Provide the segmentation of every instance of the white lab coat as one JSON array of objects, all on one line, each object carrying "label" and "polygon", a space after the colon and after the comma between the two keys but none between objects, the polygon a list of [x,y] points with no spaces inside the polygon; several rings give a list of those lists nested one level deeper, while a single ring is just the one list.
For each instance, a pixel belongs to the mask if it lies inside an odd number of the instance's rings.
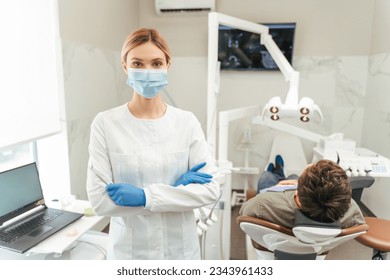
[{"label": "white lab coat", "polygon": [[[181,175],[197,164],[206,161],[206,165],[200,172],[214,173],[216,169],[215,161],[210,152],[199,122],[192,113],[168,105],[165,115],[161,118],[148,120],[135,118],[125,104],[118,107],[98,114],[92,123],[89,150],[90,156],[88,165],[87,186],[87,193],[92,206],[98,215],[111,216],[108,251],[108,259],[200,259],[200,249],[193,209],[214,203],[219,195],[219,183],[214,179],[208,184],[195,184],[172,186]],[[115,205],[104,189],[108,183],[127,183],[144,189],[146,197],[146,207],[124,207]]]}]

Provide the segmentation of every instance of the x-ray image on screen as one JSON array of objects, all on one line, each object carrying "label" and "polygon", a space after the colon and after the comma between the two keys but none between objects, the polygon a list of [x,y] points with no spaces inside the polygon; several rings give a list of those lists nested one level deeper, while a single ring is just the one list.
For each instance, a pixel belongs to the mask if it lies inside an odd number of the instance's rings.
[{"label": "x-ray image on screen", "polygon": [[[219,36],[218,59],[221,63],[221,70],[278,70],[278,67],[264,46],[260,44],[260,34],[257,34],[220,25],[219,28]],[[272,24],[262,24],[269,27],[269,33],[284,55],[291,65],[292,63],[293,49],[296,24],[294,23],[276,23]]]}]

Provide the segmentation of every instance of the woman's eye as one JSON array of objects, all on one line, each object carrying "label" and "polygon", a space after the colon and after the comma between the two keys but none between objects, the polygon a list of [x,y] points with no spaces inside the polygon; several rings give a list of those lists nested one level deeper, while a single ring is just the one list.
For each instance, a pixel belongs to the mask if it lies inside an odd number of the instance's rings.
[{"label": "woman's eye", "polygon": [[160,61],[156,62],[154,62],[153,66],[156,67],[160,67],[164,64]]},{"label": "woman's eye", "polygon": [[132,64],[134,68],[140,67],[143,65],[139,62],[133,62]]}]

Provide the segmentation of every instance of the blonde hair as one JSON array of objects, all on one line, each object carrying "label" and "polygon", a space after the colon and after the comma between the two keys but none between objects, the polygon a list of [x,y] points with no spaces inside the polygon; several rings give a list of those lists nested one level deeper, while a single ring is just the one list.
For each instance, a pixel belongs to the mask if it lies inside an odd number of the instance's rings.
[{"label": "blonde hair", "polygon": [[148,28],[141,28],[133,32],[126,38],[122,48],[121,55],[121,62],[126,70],[126,64],[128,52],[136,47],[145,43],[149,42],[149,41],[156,45],[160,50],[164,52],[167,64],[170,64],[171,56],[169,47],[166,41],[156,29]]}]

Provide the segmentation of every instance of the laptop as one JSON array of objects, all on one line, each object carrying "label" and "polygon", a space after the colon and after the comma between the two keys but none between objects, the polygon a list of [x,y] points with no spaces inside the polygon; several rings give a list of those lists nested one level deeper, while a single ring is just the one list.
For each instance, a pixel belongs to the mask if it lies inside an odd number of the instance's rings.
[{"label": "laptop", "polygon": [[83,214],[66,211],[47,207],[45,203],[39,177],[36,162],[5,171],[0,173],[0,248],[6,249],[20,253],[24,253],[50,236],[64,228],[70,224],[81,218]]}]

